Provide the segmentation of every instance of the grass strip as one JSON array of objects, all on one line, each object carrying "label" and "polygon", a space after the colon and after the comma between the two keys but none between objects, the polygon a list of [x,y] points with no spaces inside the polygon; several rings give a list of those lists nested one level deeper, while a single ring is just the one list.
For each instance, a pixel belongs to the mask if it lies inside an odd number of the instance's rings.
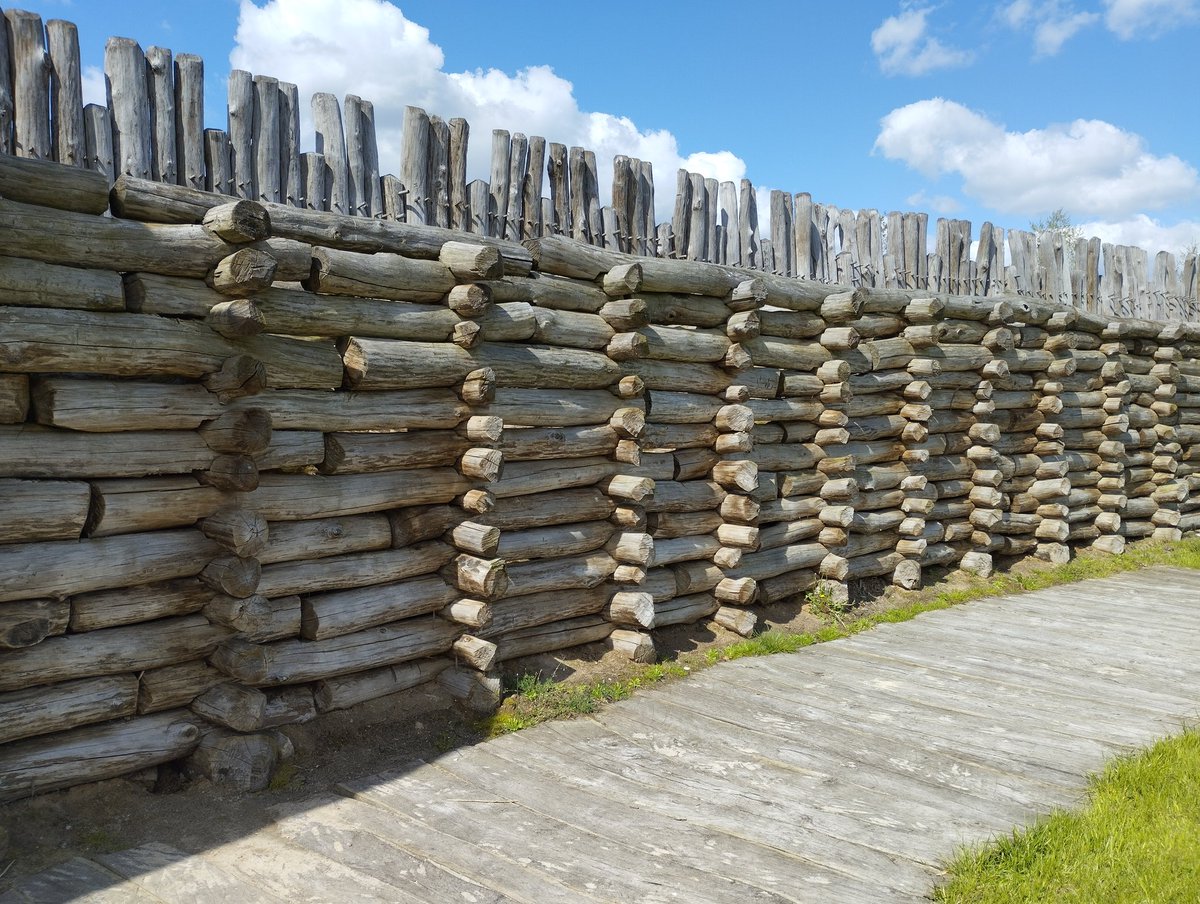
[{"label": "grass strip", "polygon": [[1200,901],[1200,731],[1192,729],[1158,743],[1144,752],[1113,760],[1090,784],[1087,807],[1078,812],[1058,811],[987,845],[962,851],[950,865],[951,881],[936,890],[934,898],[944,904],[1031,904],[1038,901],[1059,904],[1162,904]]}]

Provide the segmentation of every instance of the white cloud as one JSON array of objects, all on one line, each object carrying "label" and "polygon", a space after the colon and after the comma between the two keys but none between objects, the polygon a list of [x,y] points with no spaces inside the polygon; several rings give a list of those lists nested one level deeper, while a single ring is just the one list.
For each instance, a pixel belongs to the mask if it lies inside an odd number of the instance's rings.
[{"label": "white cloud", "polygon": [[1066,42],[1081,30],[1100,21],[1100,13],[1077,11],[1071,3],[1064,0],[1047,0],[1036,5],[1029,0],[1014,0],[999,11],[999,19],[1012,28],[1020,31],[1031,27],[1036,57],[1052,56],[1058,53]]},{"label": "white cloud", "polygon": [[1125,41],[1138,36],[1154,37],[1182,25],[1200,18],[1200,0],[1104,0],[1106,27]]},{"label": "white cloud", "polygon": [[91,65],[84,67],[81,78],[82,97],[84,105],[93,103],[103,106],[107,105],[107,94],[105,76],[103,70],[97,66]]},{"label": "white cloud", "polygon": [[[374,104],[381,169],[398,173],[404,106],[418,106],[445,119],[464,116],[471,125],[467,177],[488,179],[492,129],[501,128],[593,150],[597,156],[602,198],[607,199],[612,172],[611,159],[617,153],[652,161],[656,177],[656,206],[659,220],[668,219],[673,208],[675,172],[681,167],[721,180],[738,180],[745,175],[745,162],[728,150],[682,154],[675,136],[666,130],[642,130],[630,118],[581,110],[570,83],[546,66],[533,65],[511,74],[497,69],[446,72],[441,48],[432,41],[429,30],[406,18],[399,8],[384,0],[271,0],[262,6],[242,0],[231,66],[297,83],[302,99],[318,92],[359,95]],[[303,134],[310,134],[308,103],[301,101]]]},{"label": "white cloud", "polygon": [[1113,221],[1099,220],[1081,223],[1079,227],[1086,236],[1098,236],[1103,242],[1141,247],[1153,254],[1160,248],[1170,251],[1181,257],[1181,252],[1195,243],[1200,243],[1200,221],[1185,220],[1172,224],[1165,224],[1144,214],[1139,214],[1127,219]]},{"label": "white cloud", "polygon": [[943,194],[929,194],[922,190],[909,195],[906,199],[906,203],[911,209],[924,210],[928,209],[932,213],[951,216],[962,211],[963,207],[960,201],[951,196]]},{"label": "white cloud", "polygon": [[920,76],[937,69],[950,68],[966,65],[974,59],[971,52],[946,46],[935,37],[928,35],[928,15],[932,9],[926,8],[902,8],[898,15],[887,17],[871,34],[871,47],[878,58],[881,71],[886,75],[899,75]]},{"label": "white cloud", "polygon": [[1035,217],[1060,207],[1078,216],[1127,217],[1146,210],[1161,208],[1200,196],[1200,177],[1195,168],[1175,155],[1157,156],[1148,151],[1142,138],[1101,120],[1081,120],[1020,132],[1010,131],[976,111],[942,98],[932,98],[895,109],[884,117],[874,147],[887,158],[901,161],[932,179],[954,173],[962,178],[962,192],[999,211]]}]

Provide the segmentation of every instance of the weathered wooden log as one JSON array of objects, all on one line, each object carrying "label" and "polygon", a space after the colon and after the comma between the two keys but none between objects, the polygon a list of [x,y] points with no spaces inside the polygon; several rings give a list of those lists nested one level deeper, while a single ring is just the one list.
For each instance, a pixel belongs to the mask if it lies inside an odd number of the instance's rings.
[{"label": "weathered wooden log", "polygon": [[394,508],[401,499],[406,505],[424,505],[447,502],[470,488],[470,483],[453,469],[437,468],[412,471],[355,475],[337,475],[317,477],[268,473],[262,475],[254,497],[253,507],[270,521],[287,521],[344,516]]},{"label": "weathered wooden log", "polygon": [[523,496],[519,505],[508,511],[493,511],[475,518],[478,522],[495,526],[503,530],[501,544],[505,542],[507,532],[528,530],[541,527],[587,521],[602,521],[612,515],[616,504],[599,490],[588,488],[584,489],[571,489]]},{"label": "weathered wooden log", "polygon": [[24,308],[0,308],[0,324],[4,325],[5,339],[0,348],[0,357],[8,369],[16,372],[103,373],[109,376],[177,376],[202,377],[219,369],[227,358],[244,352],[265,363],[274,387],[305,387],[331,389],[340,385],[341,360],[331,343],[262,335],[234,344],[198,323],[165,319],[148,315],[39,310]]},{"label": "weathered wooden log", "polygon": [[504,661],[579,645],[605,639],[613,632],[614,626],[600,615],[579,617],[519,630],[506,635],[498,641],[499,649],[497,660]]},{"label": "weathered wooden log", "polygon": [[0,483],[0,543],[76,539],[80,537],[86,525],[91,501],[91,491],[87,484],[80,482],[3,479]]},{"label": "weathered wooden log", "polygon": [[316,248],[313,252],[313,267],[311,275],[303,284],[311,291],[326,294],[413,301],[439,301],[455,286],[455,277],[448,267],[440,262],[426,261],[385,253],[362,255],[330,248]]},{"label": "weathered wooden log", "polygon": [[66,378],[49,378],[38,381],[33,390],[34,414],[40,423],[75,430],[104,432],[145,429],[194,429],[219,415],[223,410],[216,396],[198,384],[169,384],[132,381],[80,380]]},{"label": "weathered wooden log", "polygon": [[618,563],[608,552],[594,552],[568,558],[535,560],[511,565],[507,570],[508,586],[502,595],[506,598],[563,589],[595,587],[611,576]]},{"label": "weathered wooden log", "polygon": [[200,730],[191,714],[177,710],[125,721],[115,721],[105,725],[82,728],[8,745],[0,755],[0,799],[8,801],[89,781],[96,781],[114,777],[184,756],[195,747],[200,738]]},{"label": "weathered wooden log", "polygon": [[826,549],[818,543],[808,543],[783,546],[744,555],[737,567],[726,571],[726,577],[737,578],[749,577],[761,581],[794,570],[816,567],[826,555]]},{"label": "weathered wooden log", "polygon": [[264,567],[257,591],[269,597],[276,597],[299,593],[317,593],[322,591],[384,584],[436,571],[453,558],[455,548],[440,542],[425,542],[407,548],[366,551],[302,561],[281,562]]},{"label": "weathered wooden log", "polygon": [[229,633],[226,629],[210,625],[207,619],[197,614],[92,632],[86,644],[68,637],[51,637],[34,646],[5,653],[5,672],[0,677],[0,690],[8,690],[83,677],[128,673],[186,661],[207,655]]},{"label": "weathered wooden log", "polygon": [[0,745],[24,738],[64,731],[88,724],[124,718],[135,714],[138,694],[138,679],[133,676],[115,676],[106,678],[76,680],[42,688],[32,688],[0,695]]},{"label": "weathered wooden log", "polygon": [[10,603],[0,608],[0,650],[24,648],[39,644],[49,637],[63,635],[66,631],[70,615],[70,608],[67,602],[47,599],[29,599]]},{"label": "weathered wooden log", "polygon": [[337,675],[404,662],[446,652],[462,632],[461,628],[435,617],[421,617],[372,628],[366,631],[313,641],[288,641],[258,645],[235,639],[226,642],[213,654],[212,663],[231,677],[252,685],[276,685],[331,678]]},{"label": "weathered wooden log", "polygon": [[[15,257],[0,257],[0,303],[9,305],[103,311],[122,311],[124,307],[120,275],[108,270],[68,267]],[[5,157],[6,162],[17,158]]]},{"label": "weathered wooden log", "polygon": [[711,593],[696,593],[689,595],[676,597],[655,603],[655,626],[659,628],[677,624],[688,624],[699,621],[714,614],[720,605]]},{"label": "weathered wooden log", "polygon": [[322,713],[351,707],[360,703],[403,691],[434,679],[451,665],[451,659],[439,657],[419,660],[360,672],[355,674],[331,677],[318,681],[315,686],[314,696],[317,709]]},{"label": "weathered wooden log", "polygon": [[610,594],[603,586],[581,588],[562,588],[552,591],[543,591],[505,599],[493,604],[493,617],[491,623],[480,632],[480,636],[495,640],[512,632],[565,619],[604,612]]},{"label": "weathered wooden log", "polygon": [[460,597],[460,591],[435,577],[372,586],[356,589],[306,595],[302,601],[301,637],[310,640],[318,640],[363,630],[370,627],[439,611]]}]

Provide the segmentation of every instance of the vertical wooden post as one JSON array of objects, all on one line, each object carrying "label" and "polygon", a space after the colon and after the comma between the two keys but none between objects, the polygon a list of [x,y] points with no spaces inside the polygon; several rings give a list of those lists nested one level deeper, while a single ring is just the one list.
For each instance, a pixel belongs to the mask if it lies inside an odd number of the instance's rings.
[{"label": "vertical wooden post", "polygon": [[742,179],[740,183],[739,221],[739,228],[741,239],[742,267],[753,268],[758,265],[758,220],[756,194],[753,185],[749,179]]},{"label": "vertical wooden post", "polygon": [[13,142],[13,134],[15,118],[15,99],[13,81],[13,64],[10,32],[6,18],[0,17],[0,154],[12,155],[14,151]]},{"label": "vertical wooden post", "polygon": [[347,95],[344,106],[348,173],[354,213],[359,216],[374,218],[382,215],[382,203],[380,193],[378,154],[375,131],[373,103],[354,95]]},{"label": "vertical wooden post", "polygon": [[571,221],[571,209],[566,146],[560,143],[550,143],[547,167],[551,201],[554,213],[553,222],[548,224],[552,234],[568,235],[572,234]]},{"label": "vertical wooden post", "polygon": [[724,181],[719,186],[720,226],[722,238],[722,246],[719,250],[719,263],[734,266],[740,266],[742,257],[740,227],[737,204],[737,189],[733,181]]},{"label": "vertical wooden post", "polygon": [[642,228],[646,244],[646,249],[643,253],[649,256],[658,255],[656,233],[654,187],[653,169],[651,161],[641,160],[638,176],[640,203],[644,219]]},{"label": "vertical wooden post", "polygon": [[713,178],[704,179],[705,198],[706,255],[702,260],[711,261],[715,259],[718,242],[717,236],[718,206],[718,181]]},{"label": "vertical wooden post", "polygon": [[406,204],[406,222],[413,224],[424,224],[430,222],[428,201],[429,195],[428,169],[430,134],[430,121],[425,111],[419,107],[407,106],[404,112],[400,179],[407,191]]},{"label": "vertical wooden post", "polygon": [[508,240],[519,241],[521,237],[521,226],[523,218],[524,192],[524,179],[526,174],[528,161],[528,137],[520,132],[512,134],[507,185],[507,206],[501,235]]},{"label": "vertical wooden post", "polygon": [[602,234],[603,227],[600,209],[598,174],[596,157],[593,151],[585,149],[583,153],[583,158],[585,177],[585,196],[587,207],[587,219],[589,231],[593,238],[593,244],[598,244],[596,237]]},{"label": "vertical wooden post", "polygon": [[177,54],[174,61],[174,69],[176,160],[179,185],[202,191],[205,187],[204,142],[204,63],[200,56],[192,54]]},{"label": "vertical wooden post", "polygon": [[489,221],[491,201],[490,190],[488,183],[482,180],[474,180],[467,185],[468,204],[467,231],[479,235],[489,235]]},{"label": "vertical wooden post", "polygon": [[330,173],[323,154],[312,152],[306,152],[300,155],[300,173],[303,190],[304,205],[307,209],[323,211],[329,210]]},{"label": "vertical wooden post", "polygon": [[124,38],[111,38],[106,42],[105,57],[105,71],[108,88],[108,104],[112,119],[112,142],[114,158],[114,176],[125,174],[146,179],[151,178],[151,144],[149,127],[150,121],[145,58],[137,42]]},{"label": "vertical wooden post", "polygon": [[571,237],[581,241],[589,241],[590,236],[587,216],[586,185],[587,180],[584,162],[584,150],[579,147],[570,147],[569,152],[569,196]]},{"label": "vertical wooden post", "polygon": [[15,112],[15,152],[18,156],[49,160],[53,158],[50,124],[50,67],[46,52],[43,25],[39,15],[17,9],[5,11],[11,43],[11,60],[16,107]]},{"label": "vertical wooden post", "polygon": [[469,123],[464,118],[452,118],[449,123],[450,187],[449,193],[450,209],[449,213],[451,229],[465,230],[469,219],[467,188],[467,157],[469,138]]},{"label": "vertical wooden post", "polygon": [[795,208],[793,225],[795,244],[794,258],[797,276],[808,279],[814,278],[812,244],[813,216],[811,193],[803,192],[794,195]]},{"label": "vertical wooden post", "polygon": [[542,197],[545,166],[546,141],[543,137],[535,135],[529,137],[528,152],[528,159],[524,181],[524,197],[523,201],[524,215],[522,233],[522,238],[536,238],[543,235]]},{"label": "vertical wooden post", "polygon": [[345,215],[352,215],[353,211],[343,127],[342,116],[336,96],[326,93],[313,94],[311,103],[316,137],[316,152],[323,155],[328,183],[328,210]]},{"label": "vertical wooden post", "polygon": [[450,223],[450,133],[449,126],[440,116],[430,116],[430,137],[429,176],[432,224],[448,229]]},{"label": "vertical wooden post", "polygon": [[304,197],[305,191],[300,162],[299,104],[298,88],[295,84],[279,82],[280,157],[281,202],[296,207],[306,207]]},{"label": "vertical wooden post", "polygon": [[227,195],[233,195],[232,172],[232,150],[227,133],[223,130],[206,129],[203,134],[205,159],[205,187],[206,191]]},{"label": "vertical wooden post", "polygon": [[150,105],[152,154],[151,161],[152,178],[156,181],[171,184],[178,184],[178,166],[176,154],[174,70],[171,51],[166,48],[151,46],[146,52],[148,94]]},{"label": "vertical wooden post", "polygon": [[708,250],[707,245],[708,238],[707,215],[707,192],[703,175],[689,172],[691,202],[688,232],[687,258],[691,260],[702,261],[707,259]]},{"label": "vertical wooden post", "polygon": [[686,169],[680,168],[677,172],[677,186],[672,221],[674,244],[671,255],[673,258],[680,259],[686,258],[688,245],[691,216],[692,191],[690,175]]},{"label": "vertical wooden post", "polygon": [[776,269],[785,275],[791,277],[796,275],[794,255],[795,243],[792,204],[792,196],[790,192],[772,190],[770,197],[772,246],[776,257]]},{"label": "vertical wooden post", "polygon": [[280,165],[281,159],[281,130],[279,112],[279,89],[278,80],[270,76],[256,75],[253,79],[252,142],[254,157],[254,168],[255,200],[270,203],[282,202]]},{"label": "vertical wooden post", "polygon": [[633,189],[632,180],[631,159],[625,155],[615,155],[613,159],[612,206],[617,220],[618,230],[621,235],[620,250],[627,250],[628,238],[631,234],[632,196]]},{"label": "vertical wooden post", "polygon": [[228,122],[227,131],[230,143],[233,178],[232,194],[236,197],[250,199],[256,198],[254,182],[253,127],[254,105],[254,85],[252,73],[244,70],[234,70],[230,73],[228,85]]},{"label": "vertical wooden post", "polygon": [[74,23],[59,19],[53,19],[46,22],[50,69],[50,88],[52,111],[52,133],[55,159],[66,165],[81,167],[85,165],[86,144],[84,133],[79,44],[77,28]]},{"label": "vertical wooden post", "polygon": [[84,109],[84,126],[85,156],[87,168],[105,175],[111,182],[114,177],[113,132],[110,110],[105,106],[89,103]]},{"label": "vertical wooden post", "polygon": [[487,220],[487,235],[503,238],[507,219],[511,157],[511,144],[509,131],[500,129],[494,129],[492,135],[490,179],[489,186],[491,202]]}]

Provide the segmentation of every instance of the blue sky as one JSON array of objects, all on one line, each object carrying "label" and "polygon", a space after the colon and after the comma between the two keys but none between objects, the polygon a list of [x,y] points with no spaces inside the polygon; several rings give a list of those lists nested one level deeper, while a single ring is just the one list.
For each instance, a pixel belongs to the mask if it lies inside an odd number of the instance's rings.
[{"label": "blue sky", "polygon": [[1020,229],[1058,207],[1103,239],[1175,251],[1200,238],[1200,124],[1183,84],[1200,34],[1200,0],[1032,0],[824,3],[765,0],[740,6],[714,2],[485,2],[350,0],[215,0],[196,2],[26,0],[21,7],[79,24],[88,91],[102,93],[103,40],[113,33],[205,57],[208,125],[224,127],[225,77],[232,65],[299,83],[302,96],[318,90],[358,94],[375,102],[383,166],[394,171],[403,105],[416,104],[447,117],[464,114],[472,124],[472,175],[483,177],[491,128],[502,127],[593,148],[601,158],[623,152],[655,161],[660,209],[666,210],[680,164],[722,179],[748,176],[760,187],[812,192],[813,199],[846,207],[927,211]]}]

